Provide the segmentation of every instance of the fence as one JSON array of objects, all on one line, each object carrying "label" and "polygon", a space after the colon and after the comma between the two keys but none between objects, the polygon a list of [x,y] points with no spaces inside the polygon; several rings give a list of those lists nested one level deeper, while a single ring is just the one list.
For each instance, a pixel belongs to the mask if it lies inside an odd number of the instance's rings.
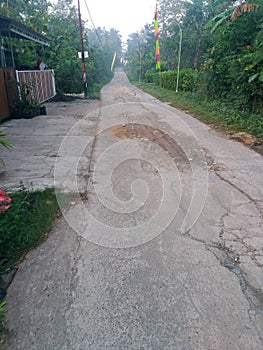
[{"label": "fence", "polygon": [[56,92],[55,87],[54,70],[42,70],[44,71],[35,70],[33,71],[16,71],[16,77],[18,84],[18,88],[20,96],[24,94],[28,100],[40,103],[44,102],[51,98],[55,96]]},{"label": "fence", "polygon": [[17,92],[16,76],[13,68],[0,68],[0,120],[4,119],[10,115],[10,110],[11,106],[15,103],[18,97]]}]

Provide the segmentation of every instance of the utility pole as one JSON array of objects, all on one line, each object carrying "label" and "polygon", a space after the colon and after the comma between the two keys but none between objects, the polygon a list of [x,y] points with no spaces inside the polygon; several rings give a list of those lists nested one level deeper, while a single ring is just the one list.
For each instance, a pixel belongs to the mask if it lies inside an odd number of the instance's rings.
[{"label": "utility pole", "polygon": [[87,77],[85,61],[84,52],[83,36],[82,25],[80,9],[80,0],[78,0],[78,10],[79,28],[80,38],[81,50],[82,66],[83,84],[84,93],[84,97],[87,98]]}]

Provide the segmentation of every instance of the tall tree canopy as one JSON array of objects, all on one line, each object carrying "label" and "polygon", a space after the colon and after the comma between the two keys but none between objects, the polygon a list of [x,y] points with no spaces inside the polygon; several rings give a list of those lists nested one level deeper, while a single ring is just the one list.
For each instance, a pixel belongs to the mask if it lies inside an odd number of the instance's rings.
[{"label": "tall tree canopy", "polygon": [[[223,100],[239,109],[261,113],[263,108],[263,5],[262,0],[250,0],[246,1],[226,0],[159,0],[159,7],[159,35],[162,71],[167,70],[176,70],[179,58],[179,34],[182,29],[182,36],[181,69],[190,68],[199,72],[200,79],[199,88],[209,98],[214,98]],[[154,42],[149,32],[146,42],[140,41],[140,51],[138,48],[138,38],[134,33],[128,41],[127,56],[130,68],[138,73],[139,65],[143,64],[143,72],[154,71]],[[139,50],[141,53],[147,52],[147,57],[151,57],[152,61],[143,60],[139,62],[138,55]],[[148,31],[152,30],[150,25]]]},{"label": "tall tree canopy", "polygon": [[[81,92],[83,87],[81,68],[81,60],[77,57],[80,50],[80,43],[78,17],[77,9],[74,5],[72,0],[60,0],[50,2],[46,0],[10,0],[0,1],[0,13],[11,17],[18,20],[39,32],[45,34],[50,40],[50,47],[46,48],[26,40],[13,40],[13,45],[15,49],[17,68],[24,69],[32,69],[36,67],[37,57],[41,58],[47,65],[55,71],[57,90],[61,92]],[[83,31],[84,49],[89,52],[89,57],[86,61],[88,86],[98,83],[102,83],[108,80],[111,76],[110,68],[113,55],[115,51],[120,58],[122,49],[121,37],[117,30],[113,29],[107,30],[99,28],[89,31],[87,27],[87,22],[83,21]]]}]

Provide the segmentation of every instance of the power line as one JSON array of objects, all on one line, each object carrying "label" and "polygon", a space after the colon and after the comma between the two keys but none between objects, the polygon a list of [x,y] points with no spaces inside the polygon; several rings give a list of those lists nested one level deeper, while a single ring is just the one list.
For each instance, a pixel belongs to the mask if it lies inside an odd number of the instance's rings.
[{"label": "power line", "polygon": [[87,75],[85,63],[84,52],[83,38],[82,27],[81,15],[80,8],[80,0],[78,0],[78,11],[79,27],[80,39],[81,47],[82,65],[83,82],[84,90],[84,97],[87,98]]},{"label": "power line", "polygon": [[86,0],[84,0],[89,16],[93,27],[98,40],[101,46],[103,45],[100,37],[96,27],[92,18],[91,13],[87,4]]}]

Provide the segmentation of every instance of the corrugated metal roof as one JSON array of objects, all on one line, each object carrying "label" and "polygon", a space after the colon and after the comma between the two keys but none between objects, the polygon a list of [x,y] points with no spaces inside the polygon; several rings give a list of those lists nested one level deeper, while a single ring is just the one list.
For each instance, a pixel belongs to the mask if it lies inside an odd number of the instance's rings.
[{"label": "corrugated metal roof", "polygon": [[40,44],[44,45],[49,46],[49,39],[47,38],[43,35],[26,26],[18,21],[8,17],[1,15],[0,16],[0,32],[1,36],[5,36],[9,37],[10,36],[16,38],[21,38],[34,41]]}]

